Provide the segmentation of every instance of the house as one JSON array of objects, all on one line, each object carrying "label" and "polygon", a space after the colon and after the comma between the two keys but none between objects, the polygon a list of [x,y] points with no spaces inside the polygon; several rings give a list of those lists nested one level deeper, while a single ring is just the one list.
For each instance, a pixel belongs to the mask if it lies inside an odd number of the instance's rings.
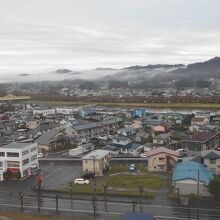
[{"label": "house", "polygon": [[113,120],[102,121],[89,123],[78,125],[72,126],[72,128],[65,131],[67,132],[69,136],[77,135],[79,137],[83,137],[87,139],[97,138],[100,133],[104,133],[104,132],[108,133],[113,130],[117,129],[119,123],[117,119],[111,119]]},{"label": "house", "polygon": [[0,178],[1,182],[6,176],[9,177],[15,177],[19,178],[20,177],[22,178],[26,176],[32,175],[38,167],[38,160],[37,156],[38,152],[38,147],[36,143],[17,143],[15,142],[10,144],[2,146],[0,149]]},{"label": "house", "polygon": [[27,118],[26,121],[26,128],[30,129],[34,129],[38,127],[40,123],[40,120],[39,120],[32,118]]},{"label": "house", "polygon": [[220,133],[202,132],[198,132],[188,137],[190,138],[183,140],[181,140],[182,144],[182,148],[188,151],[195,152],[202,151],[206,150],[213,149],[219,145],[219,137]]},{"label": "house", "polygon": [[118,145],[123,145],[123,146],[127,145],[133,141],[129,138],[124,136],[122,136],[116,135],[112,137],[112,143]]},{"label": "house", "polygon": [[146,109],[134,109],[132,112],[132,116],[135,117],[139,117],[140,118],[145,116],[146,114]]},{"label": "house", "polygon": [[170,129],[167,123],[163,123],[153,126],[152,131],[152,136],[156,136],[157,134],[161,134],[170,132]]},{"label": "house", "polygon": [[203,164],[209,168],[213,173],[214,174],[219,175],[220,173],[220,151],[214,150],[206,150],[208,151],[203,151],[201,152],[201,156]]},{"label": "house", "polygon": [[126,136],[131,136],[135,134],[136,133],[136,129],[132,127],[125,127],[127,128],[123,128],[118,130],[118,134],[120,134]]},{"label": "house", "polygon": [[200,115],[199,116],[195,116],[191,121],[191,125],[189,129],[189,130],[193,132],[194,131],[198,131],[199,127],[201,126],[208,125],[209,123],[209,118],[205,117],[207,116]]},{"label": "house", "polygon": [[79,111],[79,116],[83,118],[90,116],[96,113],[96,108],[92,107],[88,107],[90,108],[84,108],[80,110]]},{"label": "house", "polygon": [[144,152],[144,146],[140,144],[136,143],[132,143],[132,140],[125,136],[122,136],[116,135],[112,137],[112,142],[109,142],[108,145],[112,145],[118,148],[120,153],[124,154],[128,154],[135,157],[139,157],[142,152]]},{"label": "house", "polygon": [[201,196],[209,196],[209,194],[207,186],[208,186],[209,182],[213,177],[213,173],[206,167],[203,164],[192,161],[184,161],[186,162],[178,163],[176,166],[173,175],[172,180],[172,184],[176,191],[178,190],[181,196],[182,195],[198,194]]},{"label": "house", "polygon": [[91,151],[93,151],[95,148],[94,144],[90,143],[86,143],[88,144],[83,144],[73,149],[70,149],[69,152],[69,156],[75,156]]},{"label": "house", "polygon": [[109,163],[111,159],[111,157],[110,152],[106,150],[102,150],[98,149],[98,150],[93,151],[82,157],[82,163],[83,175],[86,176],[92,176],[95,172],[95,176],[102,176],[105,172],[105,171],[109,169]]},{"label": "house", "polygon": [[126,145],[116,146],[120,149],[120,153],[125,154],[131,155],[131,156],[135,157],[139,157],[142,152],[143,154],[144,150],[144,146],[142,144],[134,143],[130,143]]},{"label": "house", "polygon": [[156,147],[159,146],[167,146],[171,144],[171,143],[170,139],[171,135],[170,133],[165,133],[167,134],[160,134],[154,137],[153,138],[153,143]]},{"label": "house", "polygon": [[40,152],[48,152],[54,150],[56,147],[56,143],[54,146],[53,144],[59,136],[63,136],[63,133],[58,130],[60,129],[54,129],[50,130],[45,133],[44,133],[34,141],[37,143],[38,143],[38,147]]},{"label": "house", "polygon": [[209,123],[209,119],[205,116],[196,116],[191,120],[191,124],[192,126],[195,125],[202,126],[203,125],[207,125]]},{"label": "house", "polygon": [[148,170],[151,172],[163,172],[172,171],[174,168],[178,160],[179,153],[175,151],[168,149],[164,147],[161,147],[154,149],[146,153],[148,161]]},{"label": "house", "polygon": [[141,119],[135,119],[132,124],[131,126],[136,129],[143,128],[143,120]]}]

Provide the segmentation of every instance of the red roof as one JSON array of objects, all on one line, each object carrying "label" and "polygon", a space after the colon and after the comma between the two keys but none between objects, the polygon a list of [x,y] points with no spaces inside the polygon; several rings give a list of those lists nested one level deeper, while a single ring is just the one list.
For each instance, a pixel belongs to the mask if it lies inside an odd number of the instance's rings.
[{"label": "red roof", "polygon": [[167,148],[163,147],[158,147],[160,148],[157,148],[153,150],[149,151],[146,153],[147,157],[149,157],[157,154],[164,153],[176,156],[177,157],[179,156],[179,152],[177,152],[173,150],[171,150]]},{"label": "red roof", "polygon": [[184,141],[199,142],[206,142],[218,135],[219,135],[219,133],[215,133],[203,132],[199,132],[194,134],[187,140],[182,140]]}]

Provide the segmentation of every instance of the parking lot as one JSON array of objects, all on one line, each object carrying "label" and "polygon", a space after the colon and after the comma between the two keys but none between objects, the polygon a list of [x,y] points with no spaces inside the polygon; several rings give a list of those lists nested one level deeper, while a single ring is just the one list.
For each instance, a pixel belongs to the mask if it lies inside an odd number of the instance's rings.
[{"label": "parking lot", "polygon": [[74,180],[75,179],[80,176],[81,172],[81,164],[77,163],[65,162],[55,162],[51,163],[47,162],[44,162],[40,164],[40,168],[42,172],[43,179],[43,183],[42,187],[45,189],[55,189],[60,190],[67,186],[69,182]]},{"label": "parking lot", "polygon": [[[42,187],[46,189],[58,189],[58,190],[62,189],[66,186],[67,186],[69,182],[80,176],[81,170],[81,163],[61,162],[56,162],[52,163],[48,162],[44,162],[40,164],[40,171],[41,169],[43,176],[43,183]],[[8,180],[1,182],[0,183],[0,192],[9,192],[13,194],[17,194],[21,192],[25,193],[31,190],[31,187],[37,183],[37,177],[35,176],[31,176],[24,180]]]}]

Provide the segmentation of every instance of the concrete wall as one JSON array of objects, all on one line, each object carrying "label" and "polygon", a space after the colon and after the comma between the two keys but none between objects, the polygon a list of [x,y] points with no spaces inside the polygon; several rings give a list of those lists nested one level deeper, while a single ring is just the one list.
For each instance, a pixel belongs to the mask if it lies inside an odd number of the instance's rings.
[{"label": "concrete wall", "polygon": [[[175,189],[179,188],[180,195],[188,195],[193,194],[197,195],[197,182],[196,180],[186,179],[187,180],[183,180],[175,181],[174,186]],[[210,195],[207,188],[204,184],[205,183],[200,182],[199,185],[199,195],[202,196],[210,196]]]},{"label": "concrete wall", "polygon": [[[162,153],[158,154],[148,157],[148,170],[151,172],[163,172],[167,171],[167,156],[171,157],[175,161],[177,161],[177,157],[176,157],[172,155],[168,155],[165,153]],[[165,158],[162,160],[160,160],[160,158]]]}]

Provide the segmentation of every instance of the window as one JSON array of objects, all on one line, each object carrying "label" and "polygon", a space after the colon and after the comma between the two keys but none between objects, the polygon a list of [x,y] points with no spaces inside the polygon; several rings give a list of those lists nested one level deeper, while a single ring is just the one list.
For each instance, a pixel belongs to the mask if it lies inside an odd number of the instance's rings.
[{"label": "window", "polygon": [[22,152],[22,156],[27,155],[29,152],[29,150],[26,150]]},{"label": "window", "polygon": [[211,170],[215,175],[216,171],[216,168],[210,168],[210,172]]},{"label": "window", "polygon": [[31,161],[33,161],[37,159],[37,155],[33,155],[31,158]]},{"label": "window", "polygon": [[32,147],[30,150],[30,152],[36,151],[37,149],[37,147]]},{"label": "window", "polygon": [[216,164],[216,159],[210,159],[210,164]]},{"label": "window", "polygon": [[17,161],[7,161],[7,166],[10,167],[19,167],[19,164],[21,164]]},{"label": "window", "polygon": [[29,163],[29,158],[26,159],[22,161],[22,165],[25,165]]},{"label": "window", "polygon": [[164,157],[159,157],[159,161],[164,161]]},{"label": "window", "polygon": [[0,157],[4,157],[5,156],[5,152],[0,152]]},{"label": "window", "polygon": [[19,157],[19,153],[11,152],[7,152],[7,157]]}]

